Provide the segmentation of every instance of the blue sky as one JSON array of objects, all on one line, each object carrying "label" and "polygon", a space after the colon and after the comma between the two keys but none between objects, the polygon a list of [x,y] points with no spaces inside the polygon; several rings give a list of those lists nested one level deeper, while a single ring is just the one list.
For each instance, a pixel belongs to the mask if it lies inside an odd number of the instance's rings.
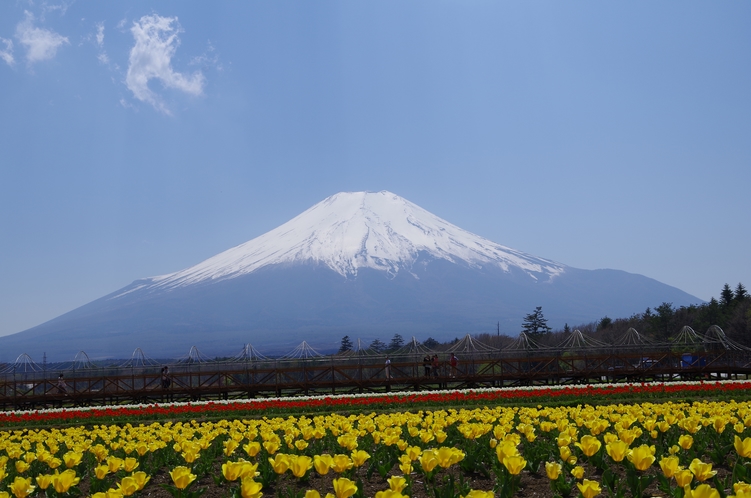
[{"label": "blue sky", "polygon": [[749,199],[751,180],[751,2],[488,2],[484,1],[274,2],[117,2],[16,0],[0,5],[0,336],[27,329],[144,277],[177,271],[270,230],[339,190],[390,190],[461,227],[505,245],[578,268],[614,268],[646,275],[708,300],[726,283],[751,285]]}]

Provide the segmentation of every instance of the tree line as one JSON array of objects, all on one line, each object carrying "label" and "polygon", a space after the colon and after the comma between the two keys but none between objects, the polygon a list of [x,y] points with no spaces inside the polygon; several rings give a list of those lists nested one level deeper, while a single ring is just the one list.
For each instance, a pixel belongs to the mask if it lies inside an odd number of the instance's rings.
[{"label": "tree line", "polygon": [[[747,346],[751,347],[751,297],[743,284],[739,282],[734,290],[727,282],[722,288],[718,298],[712,297],[710,301],[702,304],[676,307],[672,303],[664,302],[654,307],[648,307],[643,313],[636,313],[626,318],[613,318],[606,316],[596,321],[572,326],[565,324],[563,328],[555,330],[548,326],[540,305],[524,317],[521,331],[542,345],[558,345],[575,329],[604,341],[611,343],[621,336],[630,328],[634,328],[642,335],[655,341],[664,342],[677,334],[683,326],[689,326],[697,332],[704,333],[711,325],[718,325],[730,339]],[[378,352],[389,353],[404,347],[405,339],[399,334],[395,334],[387,345],[378,338],[371,342],[367,349]],[[490,346],[502,347],[514,339],[496,334],[483,333],[473,337]],[[459,342],[458,338],[442,343],[430,337],[421,343],[426,348],[438,350]],[[354,346],[349,336],[342,337],[339,354],[352,350]]]}]

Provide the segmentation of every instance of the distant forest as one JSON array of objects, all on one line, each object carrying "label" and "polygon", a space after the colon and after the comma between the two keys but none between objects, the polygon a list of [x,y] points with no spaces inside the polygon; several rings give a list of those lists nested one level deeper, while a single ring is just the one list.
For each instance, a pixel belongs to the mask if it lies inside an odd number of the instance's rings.
[{"label": "distant forest", "polygon": [[[577,329],[587,335],[611,344],[620,337],[630,328],[634,328],[642,335],[659,342],[666,341],[678,334],[684,326],[689,326],[697,333],[704,334],[711,325],[718,325],[729,338],[741,344],[751,347],[751,297],[744,286],[739,282],[734,291],[727,283],[721,290],[719,299],[713,297],[705,304],[675,307],[670,303],[664,302],[653,308],[648,308],[642,313],[638,313],[626,318],[618,318],[604,317],[597,321],[585,324],[571,325],[566,324],[563,329],[543,331],[534,331],[530,325],[534,326],[534,313],[526,316],[523,329],[539,344],[553,346],[561,343],[572,331]],[[489,346],[501,347],[511,341],[507,337],[490,334],[480,334],[474,337]]]},{"label": "distant forest", "polygon": [[[578,329],[583,333],[598,340],[612,344],[630,328],[634,328],[642,335],[657,342],[666,342],[676,335],[685,326],[689,326],[697,333],[704,334],[711,325],[718,325],[730,339],[751,348],[751,296],[740,282],[734,290],[726,283],[721,291],[719,299],[713,297],[705,304],[675,307],[670,303],[664,302],[653,308],[648,308],[642,313],[638,313],[626,318],[618,318],[604,317],[597,321],[575,325],[566,324],[562,329],[553,330],[548,326],[541,307],[537,308],[525,317],[521,331],[525,332],[537,343],[544,346],[555,346],[563,342],[571,332]],[[472,336],[477,340],[491,347],[502,348],[516,338],[498,334],[483,333]],[[392,352],[404,346],[406,341],[397,333],[388,345],[377,339],[370,345],[370,349],[387,352]],[[438,351],[446,349],[460,340],[457,336],[454,340],[442,343],[432,338],[427,339],[420,344],[426,347]],[[352,344],[348,336],[344,336],[339,353],[352,349]]]}]

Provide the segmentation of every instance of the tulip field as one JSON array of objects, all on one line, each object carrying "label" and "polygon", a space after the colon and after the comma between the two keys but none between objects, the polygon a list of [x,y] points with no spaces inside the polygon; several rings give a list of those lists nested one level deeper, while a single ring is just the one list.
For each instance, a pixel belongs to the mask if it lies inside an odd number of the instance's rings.
[{"label": "tulip field", "polygon": [[[751,402],[751,385],[746,382],[701,382],[658,386],[646,384],[512,389],[269,400],[8,412],[0,414],[0,498],[93,496],[98,498],[141,497],[189,498],[208,497],[432,497],[607,497],[724,498],[728,496],[751,497]],[[657,393],[671,393],[668,399],[653,396]],[[634,399],[623,403],[625,392]]]}]

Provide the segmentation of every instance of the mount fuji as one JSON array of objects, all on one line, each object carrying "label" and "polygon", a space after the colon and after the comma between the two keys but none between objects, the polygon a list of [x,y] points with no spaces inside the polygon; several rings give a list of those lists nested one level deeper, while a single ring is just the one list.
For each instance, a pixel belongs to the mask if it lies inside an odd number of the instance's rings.
[{"label": "mount fuji", "polygon": [[176,273],[136,280],[126,287],[36,327],[0,339],[0,361],[9,361],[24,352],[38,358],[45,352],[51,361],[71,359],[82,349],[92,358],[126,357],[139,346],[151,357],[172,357],[186,354],[193,344],[210,356],[237,353],[248,341],[264,353],[286,352],[303,340],[323,349],[334,349],[344,335],[365,340],[368,345],[375,337],[387,342],[395,332],[408,338],[448,340],[469,333],[494,332],[497,324],[511,336],[518,332],[523,316],[541,305],[552,326],[589,322],[605,316],[627,316],[667,301],[677,306],[702,302],[694,296],[646,277],[617,270],[581,270],[506,247],[459,228],[393,193],[342,192],[327,198],[276,229]]}]

